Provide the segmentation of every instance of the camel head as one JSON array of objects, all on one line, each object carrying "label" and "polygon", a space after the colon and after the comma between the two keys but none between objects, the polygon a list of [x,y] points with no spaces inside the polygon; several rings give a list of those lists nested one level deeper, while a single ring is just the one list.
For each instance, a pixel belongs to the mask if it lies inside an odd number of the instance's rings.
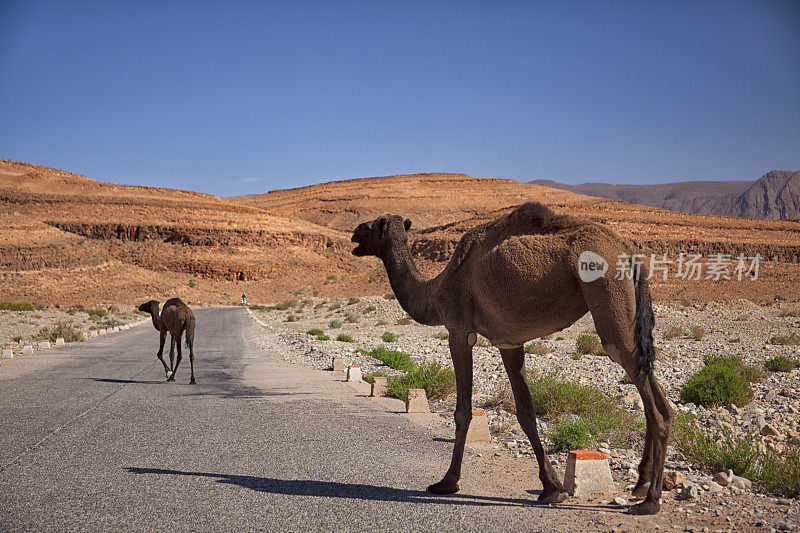
[{"label": "camel head", "polygon": [[352,251],[353,255],[361,257],[370,255],[374,256],[381,257],[385,251],[388,244],[392,242],[395,238],[401,238],[403,243],[407,240],[406,232],[411,228],[411,221],[396,215],[387,215],[378,218],[370,222],[361,223],[354,231],[351,241],[358,244]]},{"label": "camel head", "polygon": [[158,316],[159,308],[159,302],[155,300],[151,300],[138,306],[139,311],[145,312],[154,315]]}]

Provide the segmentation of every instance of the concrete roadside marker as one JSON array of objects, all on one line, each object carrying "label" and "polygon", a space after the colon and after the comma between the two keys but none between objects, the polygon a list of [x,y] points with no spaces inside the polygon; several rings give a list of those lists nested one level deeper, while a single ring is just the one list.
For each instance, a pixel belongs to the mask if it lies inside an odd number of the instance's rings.
[{"label": "concrete roadside marker", "polygon": [[334,373],[335,372],[342,372],[345,370],[344,367],[343,359],[339,356],[333,356],[332,365]]},{"label": "concrete roadside marker", "polygon": [[373,379],[371,389],[371,397],[380,397],[384,396],[388,390],[388,378],[383,376],[374,376]]},{"label": "concrete roadside marker", "polygon": [[99,334],[97,330],[90,330],[88,333],[88,337],[89,337],[93,338],[98,336]]},{"label": "concrete roadside marker", "polygon": [[98,335],[106,335],[108,331],[104,328],[99,330],[98,331]]},{"label": "concrete roadside marker", "polygon": [[31,343],[27,343],[23,345],[23,347],[21,353],[26,354],[30,354],[34,353],[33,347]]},{"label": "concrete roadside marker", "polygon": [[57,337],[55,342],[55,346],[62,346],[66,344],[64,338],[62,337]]},{"label": "concrete roadside marker", "polygon": [[406,403],[406,413],[430,413],[430,409],[424,388],[423,389],[408,389]]},{"label": "concrete roadside marker", "polygon": [[119,328],[115,326],[116,327],[112,327],[110,331],[112,333],[119,332]]},{"label": "concrete roadside marker", "polygon": [[615,488],[606,456],[601,451],[575,450],[568,453],[564,482],[564,487],[566,491],[575,496],[583,496],[598,493],[606,493],[613,492]]},{"label": "concrete roadside marker", "polygon": [[14,357],[13,352],[13,350],[11,346],[4,346],[2,350],[2,357],[5,358],[12,358]]},{"label": "concrete roadside marker", "polygon": [[347,367],[347,376],[346,381],[351,382],[358,382],[362,381],[362,374],[361,369],[359,365],[352,365]]},{"label": "concrete roadside marker", "polygon": [[472,419],[467,433],[466,440],[467,443],[487,443],[491,441],[491,435],[489,429],[488,420],[485,411],[472,409]]},{"label": "concrete roadside marker", "polygon": [[50,344],[49,340],[39,341],[37,348],[40,350],[46,350],[51,348],[51,344]]}]

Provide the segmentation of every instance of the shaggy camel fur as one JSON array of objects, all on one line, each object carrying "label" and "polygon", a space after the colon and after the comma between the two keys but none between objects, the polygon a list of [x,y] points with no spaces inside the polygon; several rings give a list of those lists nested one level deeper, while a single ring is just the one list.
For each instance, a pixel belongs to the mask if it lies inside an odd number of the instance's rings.
[{"label": "shaggy camel fur", "polygon": [[[535,413],[524,373],[524,342],[551,334],[571,325],[590,310],[606,353],[630,375],[643,400],[646,419],[645,448],[633,494],[646,499],[629,510],[634,514],[654,514],[658,512],[667,442],[673,414],[664,392],[652,373],[654,353],[652,334],[654,320],[646,273],[640,265],[632,265],[631,276],[617,280],[613,269],[620,254],[631,254],[631,249],[607,227],[568,216],[558,215],[539,203],[526,203],[508,215],[470,230],[460,240],[449,263],[437,277],[427,280],[413,264],[406,236],[412,222],[391,214],[357,226],[351,240],[359,245],[353,251],[354,256],[376,256],[383,261],[393,290],[401,306],[419,323],[429,325],[443,325],[448,329],[450,350],[457,382],[456,431],[452,463],[441,481],[428,487],[431,493],[444,494],[457,492],[465,441],[472,414],[472,349],[479,334],[489,339],[500,351],[514,394],[518,419],[536,454],[543,490],[537,501],[544,503],[562,502],[569,496],[548,460],[538,434]],[[612,266],[607,275],[586,283],[579,277],[579,257],[584,250],[596,253]]]},{"label": "shaggy camel fur", "polygon": [[[160,333],[160,345],[157,356],[164,366],[167,381],[175,381],[175,374],[182,358],[181,342],[181,336],[185,330],[186,335],[185,342],[190,351],[191,378],[189,384],[196,384],[193,367],[194,359],[193,347],[195,326],[195,318],[190,308],[178,298],[173,298],[166,301],[159,317],[159,302],[154,300],[141,304],[138,309],[151,315],[153,325]],[[164,346],[167,332],[171,333],[170,362],[169,368],[163,358]],[[174,360],[174,352],[177,344],[177,361]]]}]

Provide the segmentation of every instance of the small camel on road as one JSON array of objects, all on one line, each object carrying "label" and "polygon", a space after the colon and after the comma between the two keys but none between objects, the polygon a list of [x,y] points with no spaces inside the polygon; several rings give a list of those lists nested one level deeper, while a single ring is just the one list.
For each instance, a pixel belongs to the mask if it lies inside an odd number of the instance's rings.
[{"label": "small camel on road", "polygon": [[[165,302],[164,307],[159,317],[159,301],[153,300],[141,304],[138,309],[151,315],[153,325],[160,333],[160,345],[157,356],[164,366],[167,381],[175,381],[175,374],[182,358],[181,341],[181,335],[185,332],[185,339],[186,345],[189,349],[191,372],[190,384],[195,384],[193,347],[195,326],[195,317],[190,308],[178,298],[172,298]],[[170,363],[169,368],[163,358],[164,347],[167,332],[171,334]],[[174,353],[177,344],[177,361],[174,360]]]},{"label": "small camel on road", "polygon": [[[424,325],[444,325],[449,331],[449,346],[456,376],[457,394],[455,442],[451,464],[443,479],[427,488],[437,495],[457,492],[466,437],[472,414],[473,363],[472,352],[478,333],[491,341],[500,351],[514,394],[518,419],[535,452],[543,489],[537,501],[544,504],[565,501],[569,495],[547,458],[538,433],[535,413],[526,381],[524,343],[562,330],[590,311],[606,353],[630,375],[642,398],[646,417],[645,447],[633,494],[645,500],[629,509],[632,514],[658,514],[666,450],[673,413],[665,394],[652,372],[655,353],[652,334],[654,317],[645,269],[627,259],[630,275],[617,276],[597,270],[603,265],[617,265],[619,256],[631,257],[632,249],[606,226],[565,215],[556,215],[548,208],[536,202],[522,205],[509,214],[469,230],[459,242],[448,265],[438,276],[427,280],[412,261],[407,234],[412,222],[391,214],[357,226],[351,240],[358,244],[352,253],[357,256],[375,256],[382,260],[398,302],[413,319]],[[579,274],[583,265],[593,276]]]}]

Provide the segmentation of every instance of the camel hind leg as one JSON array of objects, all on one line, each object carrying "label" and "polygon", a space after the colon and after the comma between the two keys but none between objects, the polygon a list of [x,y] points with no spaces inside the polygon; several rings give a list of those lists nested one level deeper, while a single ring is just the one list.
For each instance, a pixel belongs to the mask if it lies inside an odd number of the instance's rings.
[{"label": "camel hind leg", "polygon": [[523,430],[532,444],[539,466],[539,477],[543,485],[543,489],[538,499],[539,503],[545,504],[562,502],[568,498],[568,493],[564,491],[563,484],[549,462],[539,436],[538,431],[536,417],[529,388],[526,380],[524,367],[525,355],[522,347],[511,349],[501,349],[502,359],[511,383],[516,405],[516,416]]},{"label": "camel hind leg", "polygon": [[193,328],[186,330],[186,338],[189,349],[190,365],[191,371],[191,375],[190,384],[196,384],[194,372],[194,362],[193,341],[194,333]]},{"label": "camel hind leg", "polygon": [[632,514],[656,514],[659,510],[667,443],[672,417],[672,410],[662,388],[658,384],[652,373],[641,368],[639,358],[642,350],[637,341],[635,331],[636,299],[632,280],[601,279],[581,285],[587,305],[592,313],[596,329],[605,350],[611,359],[621,365],[630,376],[643,401],[646,423],[645,443],[642,460],[638,468],[639,478],[634,491],[634,495],[646,497],[643,502],[630,509]]},{"label": "camel hind leg", "polygon": [[176,341],[174,334],[170,334],[170,338],[171,342],[170,347],[170,370],[167,375],[168,375],[167,381],[175,381],[174,374],[176,369],[173,365],[174,361],[174,356]]},{"label": "camel hind leg", "polygon": [[177,356],[176,360],[175,365],[171,379],[174,380],[179,365],[182,359],[181,337],[182,337],[183,332],[178,330],[177,334],[177,338],[174,339],[174,344],[177,348]]}]

